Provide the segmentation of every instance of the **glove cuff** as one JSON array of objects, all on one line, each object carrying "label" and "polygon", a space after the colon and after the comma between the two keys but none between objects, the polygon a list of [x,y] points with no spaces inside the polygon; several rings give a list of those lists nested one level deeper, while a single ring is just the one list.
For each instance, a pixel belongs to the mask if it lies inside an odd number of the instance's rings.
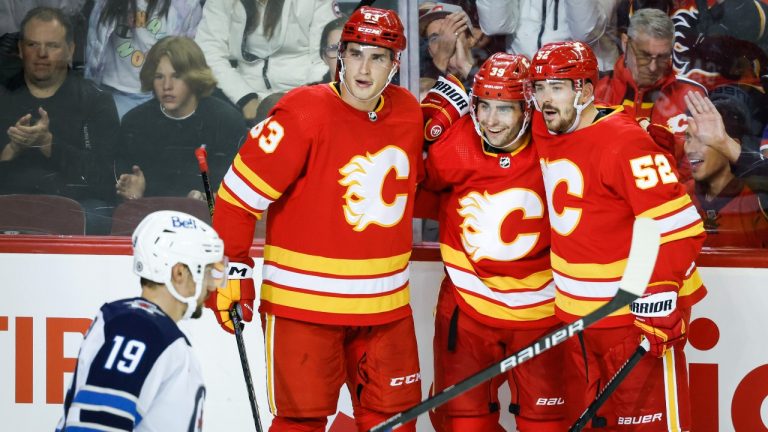
[{"label": "glove cuff", "polygon": [[253,277],[253,267],[246,264],[234,262],[230,262],[228,269],[228,279],[249,279]]},{"label": "glove cuff", "polygon": [[676,309],[678,294],[670,291],[653,294],[647,296],[636,300],[630,304],[630,310],[636,317],[646,317],[657,318],[666,317]]}]

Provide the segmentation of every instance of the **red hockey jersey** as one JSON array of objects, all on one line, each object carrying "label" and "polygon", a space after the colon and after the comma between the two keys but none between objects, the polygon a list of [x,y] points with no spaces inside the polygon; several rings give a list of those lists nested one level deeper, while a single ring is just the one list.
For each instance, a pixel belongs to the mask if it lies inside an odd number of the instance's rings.
[{"label": "red hockey jersey", "polygon": [[373,325],[389,322],[409,315],[409,262],[412,246],[412,222],[413,200],[417,178],[422,169],[422,116],[418,101],[405,89],[392,85],[386,87],[375,113],[358,111],[344,102],[332,84],[296,88],[284,96],[271,112],[271,116],[250,131],[250,136],[237,155],[218,192],[218,206],[213,225],[224,240],[226,253],[232,261],[246,260],[252,240],[255,219],[269,206],[262,278],[260,311],[280,316],[325,324],[354,325]]},{"label": "red hockey jersey", "polygon": [[741,179],[735,178],[711,201],[705,198],[706,193],[703,185],[692,180],[687,183],[688,191],[703,220],[707,236],[705,246],[718,247],[768,248],[768,209],[764,208],[757,196]]},{"label": "red hockey jersey", "polygon": [[543,181],[537,155],[527,135],[525,144],[513,152],[496,154],[484,151],[483,142],[476,132],[471,118],[465,115],[430,147],[425,165],[427,175],[422,187],[441,193],[439,217],[441,253],[447,273],[456,288],[455,295],[460,308],[478,321],[497,327],[515,328],[549,327],[558,321],[554,314],[554,286],[549,258],[549,228]]},{"label": "red hockey jersey", "polygon": [[[651,217],[659,222],[662,233],[661,247],[648,292],[675,291],[679,293],[678,306],[691,306],[706,293],[693,263],[705,237],[701,220],[668,158],[634,120],[619,106],[603,110],[604,115],[588,127],[565,134],[549,134],[540,111],[534,114],[533,135],[541,159],[552,231],[552,266],[557,287],[556,298],[556,312],[563,320],[570,321],[587,314],[608,301],[616,294],[619,281],[624,271],[631,241],[633,223],[636,217]],[[604,328],[630,324],[634,318],[626,307],[596,324]]]}]

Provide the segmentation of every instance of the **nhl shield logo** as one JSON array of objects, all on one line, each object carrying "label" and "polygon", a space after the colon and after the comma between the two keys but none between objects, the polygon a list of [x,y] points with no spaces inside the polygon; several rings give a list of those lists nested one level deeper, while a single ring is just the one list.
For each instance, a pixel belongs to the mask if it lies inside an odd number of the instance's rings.
[{"label": "nhl shield logo", "polygon": [[508,156],[503,156],[499,158],[499,164],[501,168],[509,168],[511,164],[510,157]]}]

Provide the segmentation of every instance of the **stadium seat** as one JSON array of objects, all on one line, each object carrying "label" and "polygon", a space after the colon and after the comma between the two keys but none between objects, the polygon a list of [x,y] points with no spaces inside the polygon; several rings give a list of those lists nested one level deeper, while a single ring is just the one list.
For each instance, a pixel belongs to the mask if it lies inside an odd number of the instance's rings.
[{"label": "stadium seat", "polygon": [[207,203],[201,200],[183,197],[145,197],[139,199],[129,200],[122,203],[114,210],[112,224],[111,235],[131,235],[138,224],[145,216],[153,212],[161,210],[174,210],[184,212],[192,215],[210,224],[211,219]]},{"label": "stadium seat", "polygon": [[83,207],[76,201],[65,197],[50,195],[14,194],[0,196],[0,234],[42,234],[85,235],[85,213]]}]

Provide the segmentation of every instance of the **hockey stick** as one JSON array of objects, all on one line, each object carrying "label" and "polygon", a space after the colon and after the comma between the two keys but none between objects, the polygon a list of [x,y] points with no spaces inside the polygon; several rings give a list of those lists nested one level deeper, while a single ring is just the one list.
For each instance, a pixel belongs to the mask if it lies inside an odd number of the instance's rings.
[{"label": "hockey stick", "polygon": [[352,11],[357,10],[362,7],[365,6],[370,6],[376,1],[374,0],[360,0],[356,6]]},{"label": "hockey stick", "polygon": [[575,423],[569,428],[568,432],[580,432],[586,425],[596,414],[599,409],[622,382],[635,366],[647,352],[650,347],[647,339],[643,337],[643,340],[634,352],[607,383],[588,407]]},{"label": "hockey stick", "polygon": [[207,203],[211,218],[213,218],[214,210],[214,203],[208,176],[207,153],[205,144],[203,144],[194,151],[198,164],[202,180]]},{"label": "hockey stick", "polygon": [[[243,373],[251,407],[255,427],[257,432],[263,431],[258,412],[258,407],[244,341],[242,333],[243,329],[242,318],[242,312],[239,304],[235,302],[229,312],[232,320]],[[214,212],[214,203],[208,176],[207,153],[204,144],[195,149],[195,154],[201,174],[205,194],[211,218],[213,218]]]},{"label": "hockey stick", "polygon": [[617,293],[613,299],[589,314],[546,335],[528,346],[497,363],[440,392],[409,409],[393,416],[373,428],[368,432],[389,431],[441,405],[462,393],[528,360],[582,332],[591,325],[614,312],[628,305],[644,293],[654,268],[660,244],[660,233],[655,221],[647,218],[636,218],[633,229],[632,242],[626,266]]}]

